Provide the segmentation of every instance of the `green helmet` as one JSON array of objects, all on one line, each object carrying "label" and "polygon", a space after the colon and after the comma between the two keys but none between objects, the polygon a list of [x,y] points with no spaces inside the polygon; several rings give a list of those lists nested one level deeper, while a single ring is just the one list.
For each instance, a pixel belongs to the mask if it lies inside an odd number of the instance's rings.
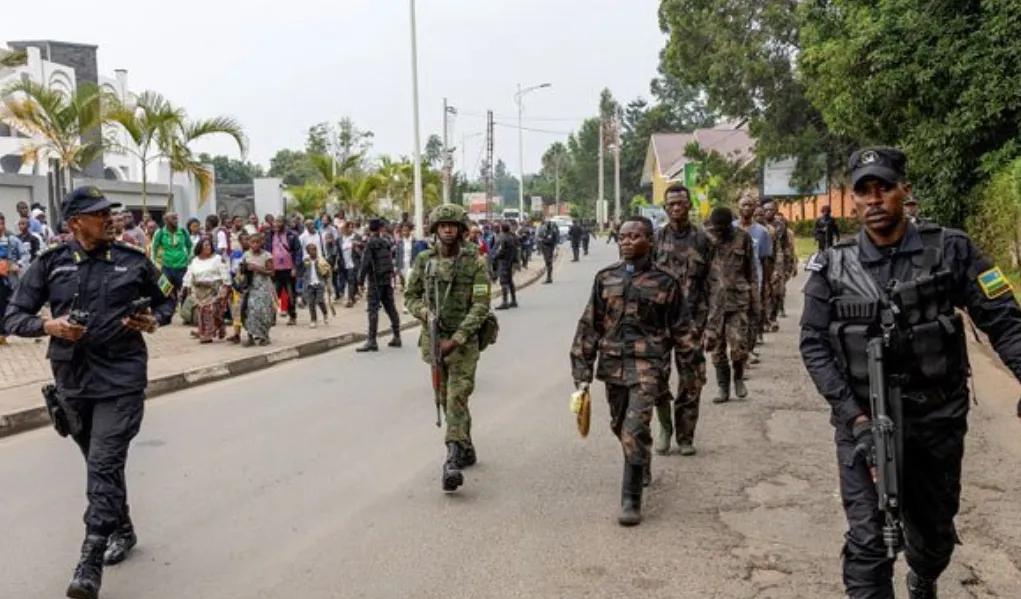
[{"label": "green helmet", "polygon": [[456,223],[464,229],[468,229],[467,214],[462,206],[454,204],[449,203],[439,205],[432,210],[429,215],[430,225],[429,232],[435,234],[438,223],[449,222]]}]

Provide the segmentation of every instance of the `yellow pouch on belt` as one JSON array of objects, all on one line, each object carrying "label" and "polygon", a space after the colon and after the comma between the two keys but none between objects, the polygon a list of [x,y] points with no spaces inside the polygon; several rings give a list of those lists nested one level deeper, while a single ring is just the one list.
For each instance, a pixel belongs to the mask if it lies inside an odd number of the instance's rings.
[{"label": "yellow pouch on belt", "polygon": [[591,402],[589,390],[578,390],[571,394],[570,405],[571,412],[576,415],[578,431],[582,438],[587,437],[589,431],[591,418]]}]

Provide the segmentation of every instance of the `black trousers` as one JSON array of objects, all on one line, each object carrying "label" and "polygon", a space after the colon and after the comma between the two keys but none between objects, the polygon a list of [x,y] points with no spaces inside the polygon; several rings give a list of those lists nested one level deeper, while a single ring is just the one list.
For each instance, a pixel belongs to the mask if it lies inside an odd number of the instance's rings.
[{"label": "black trousers", "polygon": [[391,324],[391,329],[395,335],[399,335],[400,325],[399,315],[395,305],[393,285],[387,284],[382,285],[369,282],[368,287],[367,301],[368,323],[368,339],[375,339],[378,331],[379,310],[381,305],[386,312]]},{"label": "black trousers", "polygon": [[[910,435],[911,425],[909,420],[904,445],[902,485],[902,512],[906,564],[917,574],[935,581],[948,565],[958,537],[953,520],[958,511],[961,488],[961,463],[963,458],[966,424],[947,431],[924,442]],[[845,427],[835,431],[841,494],[848,524],[843,551],[843,579],[849,599],[892,599],[894,595],[892,584],[894,560],[887,557],[882,535],[883,516],[877,509],[877,493],[868,468],[861,459],[849,467],[845,465],[853,453],[855,444],[850,431]]]},{"label": "black trousers", "polygon": [[571,247],[573,255],[573,261],[579,261],[580,242],[573,242],[572,240]]},{"label": "black trousers", "polygon": [[125,468],[129,444],[139,431],[144,411],[144,394],[139,392],[118,397],[102,399],[66,399],[67,404],[77,415],[82,425],[82,430],[72,437],[81,450],[87,464],[87,491],[88,505],[84,517],[87,533],[108,536],[123,524],[130,524],[125,475]]},{"label": "black trousers", "polygon": [[276,293],[279,297],[280,291],[286,289],[288,297],[287,308],[288,315],[291,319],[296,318],[297,300],[298,300],[296,292],[295,281],[290,270],[279,270],[274,271],[273,280]]},{"label": "black trousers", "polygon": [[555,252],[555,246],[543,246],[542,249],[543,260],[544,260],[547,279],[552,279],[553,263]]},{"label": "black trousers", "polygon": [[581,243],[584,255],[588,255],[589,249],[589,237],[587,236],[582,238]]}]

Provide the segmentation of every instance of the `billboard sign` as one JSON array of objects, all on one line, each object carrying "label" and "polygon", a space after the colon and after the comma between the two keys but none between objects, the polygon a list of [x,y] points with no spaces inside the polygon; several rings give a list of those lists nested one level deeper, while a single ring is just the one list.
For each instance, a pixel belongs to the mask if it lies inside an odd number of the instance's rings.
[{"label": "billboard sign", "polygon": [[[809,195],[819,195],[828,193],[828,185],[825,176],[811,189],[806,192],[801,192],[792,186],[791,182],[797,162],[795,157],[775,160],[767,160],[763,167],[763,188],[762,193],[764,197],[783,196],[793,196],[797,197]],[[825,161],[825,155],[819,155],[818,160]]]}]

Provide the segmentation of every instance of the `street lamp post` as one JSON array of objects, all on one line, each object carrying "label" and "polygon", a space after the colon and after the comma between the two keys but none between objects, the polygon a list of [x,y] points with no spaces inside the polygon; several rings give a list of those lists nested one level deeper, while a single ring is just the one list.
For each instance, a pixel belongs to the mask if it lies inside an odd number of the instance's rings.
[{"label": "street lamp post", "polygon": [[414,206],[415,234],[417,238],[424,238],[424,213],[420,148],[419,113],[418,77],[417,66],[417,44],[415,0],[410,0],[411,46],[412,70],[413,114],[414,138],[413,162],[414,184]]},{"label": "street lamp post", "polygon": [[519,176],[520,180],[519,191],[519,218],[524,218],[525,213],[524,206],[524,178],[522,113],[523,104],[522,99],[525,94],[539,89],[551,87],[552,83],[545,83],[522,89],[519,82],[517,92],[515,95],[515,100],[518,110],[518,127],[519,149]]}]

